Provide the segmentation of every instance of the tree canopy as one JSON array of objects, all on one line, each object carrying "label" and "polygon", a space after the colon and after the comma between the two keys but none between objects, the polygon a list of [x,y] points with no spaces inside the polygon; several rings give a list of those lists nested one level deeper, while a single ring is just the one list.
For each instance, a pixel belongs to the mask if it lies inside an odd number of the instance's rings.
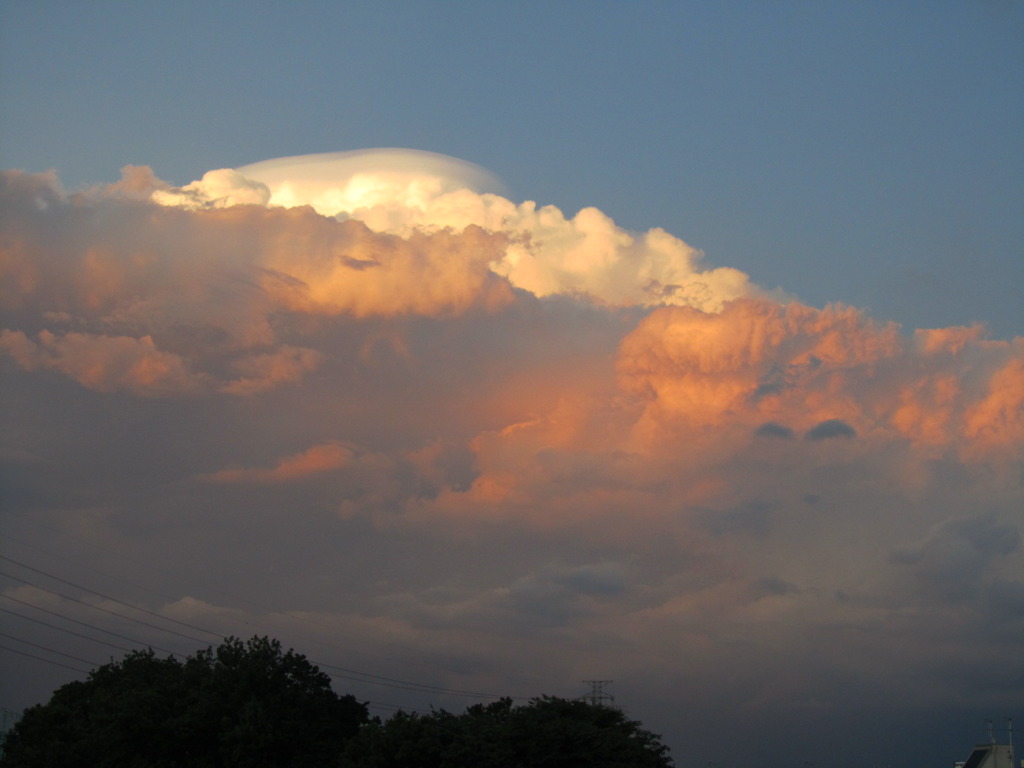
[{"label": "tree canopy", "polygon": [[667,749],[655,735],[617,709],[544,695],[517,706],[511,698],[471,706],[459,716],[441,709],[422,714],[400,711],[384,721],[368,717],[367,706],[351,696],[334,694],[329,677],[301,655],[264,636],[244,642],[234,637],[185,659],[158,658],[152,650],[137,651],[92,671],[86,680],[59,687],[47,703],[30,708],[6,737],[0,768],[314,768],[661,768],[673,765]]},{"label": "tree canopy", "polygon": [[442,710],[423,715],[399,712],[385,722],[374,722],[364,727],[348,746],[344,765],[359,768],[661,768],[673,765],[668,749],[659,738],[615,708],[573,700],[544,696],[517,707],[509,697],[490,704],[471,706],[460,716]]},{"label": "tree canopy", "polygon": [[332,764],[348,740],[369,720],[366,706],[350,696],[339,696],[332,691],[330,678],[292,649],[283,653],[279,641],[256,637],[246,642],[230,637],[218,647],[201,651],[181,662],[173,658],[157,658],[152,650],[130,652],[124,659],[94,669],[85,681],[68,683],[57,690],[48,702],[28,709],[6,738],[1,766],[84,768],[122,767],[269,768],[302,768]]}]

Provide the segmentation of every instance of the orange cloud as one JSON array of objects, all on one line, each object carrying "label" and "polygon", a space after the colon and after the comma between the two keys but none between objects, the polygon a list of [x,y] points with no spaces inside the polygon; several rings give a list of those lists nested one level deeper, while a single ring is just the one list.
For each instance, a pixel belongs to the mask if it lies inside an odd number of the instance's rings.
[{"label": "orange cloud", "polygon": [[1012,344],[1014,356],[990,378],[985,397],[970,407],[965,416],[965,433],[977,442],[978,446],[988,451],[1000,451],[1010,457],[1020,457],[1024,450],[1024,338],[1016,338]]},{"label": "orange cloud", "polygon": [[962,396],[962,389],[957,376],[951,373],[941,373],[915,380],[902,388],[899,394],[900,402],[891,415],[891,423],[901,433],[919,443],[944,447],[954,436],[956,411]]},{"label": "orange cloud", "polygon": [[[374,231],[410,238],[416,233],[463,232],[476,226],[501,235],[509,244],[491,259],[490,269],[533,295],[586,295],[602,303],[617,305],[683,305],[718,312],[726,300],[761,293],[740,270],[727,268],[701,270],[702,253],[659,228],[635,234],[618,227],[608,215],[590,206],[569,217],[553,205],[538,206],[533,200],[518,204],[498,195],[473,190],[498,186],[486,174],[455,159],[392,150],[361,153],[337,153],[270,160],[239,169],[210,171],[200,180],[178,189],[158,189],[151,194],[154,202],[191,208],[216,208],[240,202],[268,202],[272,206],[311,207],[320,215],[360,221]],[[269,189],[269,201],[259,197]]]},{"label": "orange cloud", "polygon": [[819,310],[797,304],[782,305],[764,300],[736,300],[718,314],[703,313],[687,308],[664,308],[651,313],[622,341],[618,363],[623,387],[648,402],[647,418],[657,423],[682,419],[692,424],[719,425],[728,422],[748,424],[789,419],[791,428],[807,429],[821,421],[834,418],[857,419],[863,407],[847,388],[853,378],[872,377],[877,366],[903,353],[904,344],[895,325],[879,325],[852,308],[834,307]]},{"label": "orange cloud", "polygon": [[[93,389],[130,391],[152,397],[204,390],[248,396],[300,381],[322,358],[299,340],[314,327],[294,318],[336,316],[356,317],[425,315],[456,316],[477,307],[493,312],[515,299],[509,283],[489,269],[502,252],[504,238],[471,226],[462,232],[415,233],[406,238],[373,232],[360,222],[323,218],[308,208],[284,209],[242,204],[194,211],[159,206],[137,199],[160,184],[147,169],[133,168],[120,184],[67,197],[52,177],[3,172],[0,195],[11,215],[5,216],[0,231],[1,298],[9,333],[18,334],[18,328],[45,328],[39,343],[11,335],[4,345],[26,365],[49,367]],[[88,340],[95,359],[87,363],[81,353]],[[134,354],[137,366],[126,362]]]},{"label": "orange cloud", "polygon": [[188,363],[177,355],[158,349],[149,335],[140,338],[72,333],[59,336],[45,330],[40,332],[38,343],[32,341],[22,331],[0,330],[0,349],[8,352],[24,370],[43,368],[62,373],[87,388],[102,392],[125,391],[144,397],[190,394],[203,389],[204,378],[190,371]]},{"label": "orange cloud", "polygon": [[[619,514],[672,526],[664,509],[741,503],[735,478],[779,492],[773,485],[776,472],[797,473],[820,462],[839,462],[853,472],[879,473],[878,457],[886,456],[886,480],[914,493],[927,483],[928,462],[946,456],[968,461],[1013,459],[1024,439],[1024,341],[988,342],[977,329],[944,329],[906,340],[894,324],[879,324],[857,310],[843,307],[817,308],[738,299],[717,315],[675,306],[651,311],[619,345],[617,392],[592,381],[587,385],[552,371],[540,389],[564,387],[552,405],[502,429],[481,431],[471,443],[477,475],[469,486],[444,488],[436,497],[416,501],[409,509],[413,518],[447,517],[464,521],[514,520],[533,528],[561,527],[586,518],[607,532]],[[540,398],[510,389],[505,398],[540,404]]]},{"label": "orange cloud", "polygon": [[[285,209],[246,205],[192,211],[126,200],[120,187],[66,198],[51,179],[4,172],[3,198],[18,215],[5,219],[0,245],[0,269],[5,277],[5,304],[37,307],[41,311],[65,311],[82,320],[165,325],[180,323],[186,307],[188,323],[204,322],[227,332],[242,344],[265,343],[269,337],[262,326],[253,334],[249,327],[263,324],[268,313],[281,309],[327,314],[351,313],[356,316],[460,313],[476,305],[494,309],[512,301],[508,283],[490,271],[490,264],[502,256],[505,238],[471,226],[460,232],[411,233],[408,238],[374,232],[358,221],[339,222],[305,208]],[[35,205],[34,198],[46,193],[46,205]]]},{"label": "orange cloud", "polygon": [[900,435],[920,445],[974,451],[967,444],[1010,444],[1020,440],[1022,342],[985,341],[981,327],[919,331],[909,344],[894,324],[878,324],[854,308],[832,307],[821,310],[799,305],[737,299],[718,314],[701,313],[685,308],[664,308],[649,314],[622,343],[618,363],[623,387],[647,402],[644,424],[649,438],[672,424],[732,426],[772,423],[803,432],[824,421],[840,419],[859,434]]},{"label": "orange cloud", "polygon": [[269,353],[251,355],[234,362],[233,368],[244,375],[242,377],[231,381],[221,387],[221,391],[235,395],[252,395],[271,390],[282,384],[294,384],[299,382],[306,374],[319,366],[323,356],[320,352],[312,349],[283,346]]},{"label": "orange cloud", "polygon": [[[700,254],[661,230],[628,234],[594,208],[567,219],[559,210],[463,191],[433,197],[418,214],[375,200],[376,223],[408,231],[383,233],[359,221],[330,219],[308,208],[217,207],[236,194],[237,177],[218,173],[188,192],[195,210],[156,206],[147,200],[162,185],[144,169],[134,169],[114,188],[67,197],[48,179],[22,178],[0,226],[0,284],[6,329],[0,328],[0,363],[12,382],[5,456],[27,503],[79,510],[60,519],[121,544],[133,536],[170,558],[167,542],[232,537],[275,544],[275,569],[291,560],[300,583],[337,583],[337,554],[363,589],[331,626],[366,625],[365,638],[467,653],[493,645],[495,627],[518,650],[525,635],[576,648],[615,647],[609,658],[641,672],[655,655],[723,680],[734,674],[736,640],[749,644],[752,670],[788,647],[801,668],[809,650],[836,648],[821,631],[875,617],[846,651],[939,607],[919,636],[900,633],[909,666],[939,629],[977,625],[974,614],[942,614],[943,602],[973,591],[970,607],[1000,618],[1020,602],[1020,552],[1009,547],[1023,505],[1019,462],[1024,445],[1024,341],[989,341],[982,327],[933,329],[909,335],[858,310],[755,299],[743,273],[700,269]],[[87,389],[152,398],[130,406],[135,429],[123,429]],[[310,514],[298,528],[278,515],[283,497]],[[942,526],[977,510],[993,520]],[[452,568],[452,540],[471,553]],[[227,612],[178,603],[212,618]],[[157,402],[184,394],[213,401]],[[82,384],[80,389],[52,381],[59,374]],[[202,509],[218,508],[215,532]]]},{"label": "orange cloud", "polygon": [[917,329],[914,334],[914,341],[925,354],[958,354],[971,344],[984,339],[984,327],[980,325],[965,327],[954,327],[934,329]]},{"label": "orange cloud", "polygon": [[229,468],[201,477],[209,482],[220,483],[279,483],[292,482],[339,469],[349,464],[354,455],[353,449],[335,441],[314,446],[302,453],[284,457],[272,468]]},{"label": "orange cloud", "polygon": [[325,219],[306,209],[260,211],[256,209],[247,215],[270,222],[263,244],[262,266],[269,271],[263,287],[282,305],[291,311],[333,315],[347,313],[359,317],[416,314],[460,314],[477,305],[493,310],[512,302],[511,286],[490,271],[490,263],[499,257],[505,239],[473,226],[458,234],[443,230],[432,234],[414,233],[407,238],[374,233],[360,222]]}]

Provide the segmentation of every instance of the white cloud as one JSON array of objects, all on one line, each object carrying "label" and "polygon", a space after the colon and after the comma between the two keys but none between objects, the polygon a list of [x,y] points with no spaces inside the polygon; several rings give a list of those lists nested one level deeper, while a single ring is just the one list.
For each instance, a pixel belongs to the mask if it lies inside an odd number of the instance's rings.
[{"label": "white cloud", "polygon": [[[616,226],[610,217],[595,208],[585,208],[569,219],[555,207],[526,202],[519,204],[485,190],[501,186],[483,170],[454,158],[405,150],[369,150],[364,152],[311,155],[267,161],[232,170],[211,171],[201,180],[177,190],[155,190],[151,198],[158,203],[193,208],[257,202],[286,207],[312,206],[321,215],[360,220],[375,231],[409,237],[418,231],[431,232],[447,228],[460,232],[474,225],[506,236],[508,244],[503,253],[492,258],[491,268],[516,286],[541,297],[554,294],[583,295],[614,305],[680,305],[718,312],[726,301],[760,292],[741,271],[727,268],[701,269],[702,254],[660,228],[644,233],[630,233]],[[259,193],[269,189],[269,199],[259,200]]]}]

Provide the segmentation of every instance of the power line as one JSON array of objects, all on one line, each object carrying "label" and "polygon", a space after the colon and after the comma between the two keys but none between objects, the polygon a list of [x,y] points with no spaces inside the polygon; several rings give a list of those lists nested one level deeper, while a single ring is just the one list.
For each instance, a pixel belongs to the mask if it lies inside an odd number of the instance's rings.
[{"label": "power line", "polygon": [[[338,672],[327,672],[331,677],[385,687],[419,692],[486,699],[501,698],[496,694],[461,690],[423,684],[375,675],[329,664],[310,659],[310,662],[326,670],[338,670]],[[0,575],[11,578],[67,600],[161,631],[168,632],[203,644],[202,640],[128,616],[94,605],[73,597],[61,594],[19,577],[0,571]],[[1,596],[40,610],[46,610],[7,595]],[[62,618],[102,631],[106,631],[59,614],[55,614]],[[179,655],[169,650],[150,645],[158,650]],[[72,583],[73,586],[88,592],[87,588]],[[133,642],[139,641],[120,635],[115,635]],[[121,601],[115,601],[128,607],[135,607]],[[512,697],[520,700],[524,697]],[[213,635],[209,630],[203,630]]]},{"label": "power line", "polygon": [[[487,699],[501,698],[498,694],[462,690],[424,684],[376,675],[320,662],[310,659],[310,661],[325,669],[336,669],[339,673],[329,673],[332,677],[386,687],[419,692]],[[160,627],[133,617],[127,616],[64,594],[59,593],[37,584],[0,570],[0,575],[11,578],[67,600],[161,631],[168,632],[202,644],[203,640],[168,628]],[[55,577],[43,571],[25,565],[10,558],[0,556],[0,559],[7,560],[35,572],[99,596],[130,608],[138,608],[131,604],[102,595],[79,584]],[[194,627],[213,636],[217,633],[198,627]],[[10,599],[20,602],[15,598],[4,595]],[[525,697],[512,697],[520,700]],[[151,612],[138,609],[156,616]]]},{"label": "power line", "polygon": [[[328,673],[331,677],[378,686],[424,693],[487,699],[502,698],[497,694],[449,688],[382,676],[325,663],[310,659],[311,663],[328,670],[338,670]],[[98,592],[75,582],[67,580],[0,554],[2,559],[33,572],[133,610],[220,638],[220,633],[168,617]],[[42,590],[56,596],[117,617],[128,620],[159,631],[167,632],[203,645],[206,641],[169,628],[157,626],[143,620],[116,612],[55,591],[0,570],[0,574]],[[178,656],[182,655],[175,652],[97,627],[16,599],[7,595],[0,595],[17,602],[110,635]],[[34,546],[32,548],[45,554],[53,554]],[[83,566],[100,574],[110,576],[95,569]],[[526,700],[528,697],[509,697],[518,700]],[[149,590],[166,598],[171,598],[154,590]],[[299,617],[308,622],[308,617]],[[328,628],[315,622],[309,622]]]},{"label": "power line", "polygon": [[75,667],[51,660],[29,653],[8,647],[0,643],[0,649],[38,660],[52,665],[62,667],[73,671],[80,674],[89,674],[88,670],[82,670],[76,667]]},{"label": "power line", "polygon": [[[186,635],[175,630],[158,626],[134,617],[124,615],[103,607],[89,603],[80,599],[59,593],[37,584],[5,572],[0,571],[0,575],[10,578],[66,600],[77,603],[89,608],[99,611],[161,631],[176,635],[194,642],[202,643],[208,642],[193,636]],[[115,601],[128,607],[134,607],[120,601]],[[92,593],[102,597],[98,593]]]},{"label": "power line", "polygon": [[370,701],[366,701],[365,704],[373,708],[389,710],[393,712],[398,712],[400,711],[412,714],[420,714],[419,710],[389,703]]},{"label": "power line", "polygon": [[72,623],[92,629],[95,631],[113,636],[140,646],[146,646],[176,656],[183,655],[162,647],[152,644],[148,644],[142,641],[72,618],[40,606],[27,602],[6,594],[0,594],[0,597],[20,604],[38,611],[52,615]]},{"label": "power line", "polygon": [[[387,687],[424,693],[429,693],[487,699],[499,699],[501,695],[467,691],[402,681],[384,677],[362,673],[327,664],[317,663],[318,666],[328,669],[339,669],[354,673],[349,675],[332,672],[327,672],[331,677]],[[525,700],[525,697],[508,697],[515,699]]]},{"label": "power line", "polygon": [[[71,563],[102,577],[116,581],[156,595],[168,601],[174,601],[180,598],[117,576],[81,562],[70,559],[62,555],[57,555],[38,546],[19,540],[4,533],[0,533],[0,538],[4,538],[42,553],[59,560],[63,564]],[[97,549],[108,554],[116,554],[131,563],[141,566],[165,576],[169,574],[155,568],[149,564],[126,555],[106,548],[93,546]],[[55,532],[84,543],[91,543],[80,537],[72,535],[51,526],[46,525],[34,520],[32,522],[42,528]],[[212,588],[207,585],[201,585],[206,590],[212,591],[242,602],[249,602],[240,597],[216,588]],[[200,630],[221,637],[220,633],[216,633],[203,629]],[[252,627],[251,623],[243,619],[242,623]],[[170,622],[176,620],[160,615]],[[86,590],[98,595],[94,590]],[[135,607],[141,611],[145,609]]]},{"label": "power line", "polygon": [[0,611],[37,624],[100,644],[115,648],[126,653],[130,653],[132,649],[121,646],[105,641],[90,637],[87,635],[43,621],[42,620],[23,615],[5,608],[0,608]]},{"label": "power line", "polygon": [[[104,552],[111,557],[117,557],[163,576],[173,575],[154,567],[151,563],[131,557],[123,552],[98,545],[94,542],[42,522],[16,510],[11,510],[36,526],[75,540],[94,549]],[[176,599],[159,591],[127,580],[82,563],[75,563],[85,569],[104,577],[139,588],[168,600]],[[253,609],[262,610],[253,601],[212,585],[195,583],[201,590],[217,593]],[[334,632],[335,628],[328,624],[313,620],[310,616],[303,614],[297,615],[285,612],[292,622],[299,621],[308,625],[322,628]],[[0,538],[6,538],[58,559],[63,563],[75,561],[59,556],[40,547],[20,541],[4,533],[0,533]],[[295,639],[314,645],[325,647],[332,647],[322,641],[297,634],[290,633]],[[516,673],[517,677],[551,680],[548,676],[540,676],[522,673]],[[247,620],[234,617],[234,619],[249,627],[258,634],[259,628]],[[429,688],[418,683],[401,680],[397,681],[405,685]],[[219,633],[202,630],[209,634],[221,637]],[[378,655],[377,659],[387,662],[391,660]],[[493,698],[486,694],[479,694],[479,698]],[[420,665],[436,668],[436,664]],[[174,577],[180,580],[180,574],[174,573]],[[523,699],[526,697],[513,697]],[[368,677],[380,677],[374,675]]]},{"label": "power line", "polygon": [[90,592],[102,598],[127,607],[172,623],[219,637],[219,634],[191,624],[133,605],[84,587],[73,582],[65,580],[2,555],[0,555],[0,559],[5,560],[28,570],[42,575],[64,584]]},{"label": "power line", "polygon": [[[5,533],[0,532],[0,538],[6,539],[17,544],[22,547],[27,547],[60,560],[62,564],[70,563],[99,574],[107,578],[132,587],[139,587],[167,600],[173,600],[177,598],[150,588],[144,587],[132,581],[100,570],[76,560],[63,556],[58,556],[36,545],[20,540]],[[57,530],[49,526],[42,526],[51,530]],[[138,565],[144,564],[136,561]]]},{"label": "power line", "polygon": [[22,643],[26,645],[77,661],[79,661],[94,667],[99,665],[92,661],[59,651],[3,632],[0,632],[0,636]]}]

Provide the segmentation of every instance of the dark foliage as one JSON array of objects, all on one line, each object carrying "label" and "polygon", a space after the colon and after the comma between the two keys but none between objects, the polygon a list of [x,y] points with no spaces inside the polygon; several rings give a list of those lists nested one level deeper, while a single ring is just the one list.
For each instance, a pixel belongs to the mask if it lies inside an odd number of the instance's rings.
[{"label": "dark foliage", "polygon": [[471,706],[463,715],[454,715],[443,710],[426,715],[398,713],[385,722],[375,722],[366,727],[349,743],[343,765],[350,768],[662,768],[673,765],[667,749],[656,735],[644,730],[638,722],[628,720],[620,710],[552,697],[542,697],[522,706],[514,707],[511,699],[503,699],[491,704]]},{"label": "dark foliage", "polygon": [[441,710],[424,715],[399,712],[386,721],[369,718],[364,704],[332,692],[330,678],[294,651],[282,652],[279,642],[263,637],[244,642],[232,637],[215,649],[201,651],[181,662],[173,658],[157,658],[152,650],[133,652],[93,671],[85,681],[70,683],[58,689],[47,703],[30,708],[6,738],[0,768],[366,768],[663,768],[673,764],[660,739],[616,709],[546,696],[517,707],[510,698],[470,707],[460,716]]},{"label": "dark foliage", "polygon": [[85,682],[74,682],[57,689],[48,703],[30,708],[6,738],[0,766],[15,768],[114,768],[174,768],[178,766],[194,768],[307,768],[335,763],[345,744],[368,720],[365,706],[350,696],[337,696],[331,689],[330,678],[294,651],[282,652],[279,642],[263,637],[244,642],[231,637],[216,649],[207,649],[180,662],[172,658],[158,659],[152,651],[137,651],[93,671]]}]

